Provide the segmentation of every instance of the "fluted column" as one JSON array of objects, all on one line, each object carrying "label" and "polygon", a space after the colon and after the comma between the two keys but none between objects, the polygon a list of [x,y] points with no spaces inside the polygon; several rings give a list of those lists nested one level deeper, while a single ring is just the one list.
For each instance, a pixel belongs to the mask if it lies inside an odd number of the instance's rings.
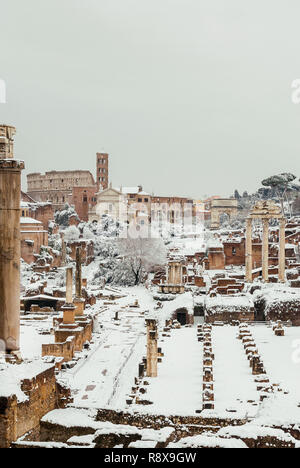
[{"label": "fluted column", "polygon": [[19,351],[20,323],[20,247],[21,243],[20,238],[20,205],[21,183],[21,172],[24,168],[24,162],[12,159],[0,159],[0,340],[3,342],[7,352]]},{"label": "fluted column", "polygon": [[269,219],[264,218],[266,219],[263,219],[263,229],[262,250],[262,277],[265,282],[268,282],[269,280],[268,272],[269,268]]},{"label": "fluted column", "polygon": [[279,259],[278,274],[278,278],[280,282],[284,282],[285,280],[285,228],[286,222],[284,218],[279,220]]},{"label": "fluted column", "polygon": [[247,218],[246,223],[246,257],[245,261],[246,271],[246,282],[252,282],[252,220],[251,218]]}]

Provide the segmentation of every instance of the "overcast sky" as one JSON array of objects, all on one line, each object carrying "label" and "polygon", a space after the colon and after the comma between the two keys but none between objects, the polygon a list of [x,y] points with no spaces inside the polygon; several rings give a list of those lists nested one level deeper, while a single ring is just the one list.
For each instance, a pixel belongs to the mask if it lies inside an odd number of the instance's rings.
[{"label": "overcast sky", "polygon": [[0,104],[0,121],[17,126],[16,155],[26,161],[26,172],[72,169],[88,169],[95,173],[95,153],[102,150],[110,153],[111,180],[114,186],[143,184],[144,189],[159,195],[179,195],[197,198],[214,194],[228,196],[234,189],[255,191],[263,177],[288,170],[300,177],[300,106],[291,102],[291,82],[300,77],[300,0],[154,0],[0,0],[0,77],[7,82],[7,104]]}]

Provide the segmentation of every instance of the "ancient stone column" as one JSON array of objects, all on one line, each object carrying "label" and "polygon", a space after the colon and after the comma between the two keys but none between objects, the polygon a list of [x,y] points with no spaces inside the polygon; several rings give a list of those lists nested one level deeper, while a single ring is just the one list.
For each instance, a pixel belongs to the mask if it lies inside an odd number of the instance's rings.
[{"label": "ancient stone column", "polygon": [[286,222],[284,218],[279,220],[279,263],[278,278],[280,282],[284,282],[285,280],[285,232],[285,228]]},{"label": "ancient stone column", "polygon": [[75,279],[76,291],[76,295],[73,301],[74,304],[76,308],[76,316],[80,316],[84,315],[85,304],[85,300],[82,297],[82,267],[81,256],[81,252],[80,248],[76,248],[76,268]]},{"label": "ancient stone column", "polygon": [[157,341],[158,337],[157,330],[157,325],[156,320],[152,319],[146,319],[147,331],[147,377],[157,377],[158,373],[158,350]]},{"label": "ancient stone column", "polygon": [[75,277],[76,285],[76,296],[77,298],[81,298],[82,296],[82,272],[81,255],[80,248],[76,248],[76,273]]},{"label": "ancient stone column", "polygon": [[169,284],[175,284],[175,267],[174,263],[170,263],[168,267],[169,275],[168,273],[168,278]]},{"label": "ancient stone column", "polygon": [[178,267],[178,284],[182,284],[183,282],[183,268],[181,264],[179,264]]},{"label": "ancient stone column", "polygon": [[76,309],[73,303],[73,268],[69,266],[66,270],[66,302],[64,306],[62,307],[63,313],[63,323],[64,325],[73,324],[75,323],[75,309]]},{"label": "ancient stone column", "polygon": [[61,266],[65,266],[66,264],[66,244],[64,238],[64,233],[61,233],[62,248],[61,259]]},{"label": "ancient stone column", "polygon": [[66,304],[72,304],[73,302],[73,269],[72,267],[68,267],[66,270]]},{"label": "ancient stone column", "polygon": [[253,278],[252,275],[252,220],[251,218],[247,218],[246,223],[246,256],[245,260],[246,270],[246,282],[250,282],[251,283]]},{"label": "ancient stone column", "polygon": [[[0,160],[0,339],[4,342],[7,352],[19,351],[20,321],[20,213],[21,172],[24,168],[24,162],[12,159],[12,153],[10,139],[2,136],[0,140],[0,144],[6,144],[8,154],[4,153]],[[3,126],[2,128],[12,128]]]},{"label": "ancient stone column", "polygon": [[269,219],[265,218],[262,221],[263,225],[263,229],[262,250],[262,277],[265,282],[268,282],[269,278],[268,276],[269,262]]}]

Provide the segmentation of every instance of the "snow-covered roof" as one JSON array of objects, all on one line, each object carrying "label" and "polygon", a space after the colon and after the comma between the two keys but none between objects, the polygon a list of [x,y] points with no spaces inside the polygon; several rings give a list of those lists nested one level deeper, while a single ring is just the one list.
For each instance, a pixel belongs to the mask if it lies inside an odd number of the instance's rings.
[{"label": "snow-covered roof", "polygon": [[138,193],[140,194],[138,195],[149,196],[150,194],[144,191],[142,191]]},{"label": "snow-covered roof", "polygon": [[124,194],[134,194],[149,195],[148,193],[141,191],[141,187],[137,186],[133,187],[122,187],[116,188],[114,189]]},{"label": "snow-covered roof", "polygon": [[23,224],[37,224],[41,225],[43,223],[35,219],[28,217],[21,217],[20,219],[20,223]]},{"label": "snow-covered roof", "polygon": [[44,300],[61,301],[65,301],[65,298],[63,298],[59,297],[59,298],[47,295],[46,295],[40,294],[42,295],[23,297],[20,299],[24,301],[40,300]]},{"label": "snow-covered roof", "polygon": [[209,310],[214,309],[215,312],[229,311],[232,312],[238,312],[242,310],[253,308],[254,304],[252,300],[249,296],[234,296],[229,295],[227,296],[222,295],[214,297],[206,297],[206,309]]},{"label": "snow-covered roof", "polygon": [[222,248],[223,246],[222,242],[218,239],[210,239],[207,244],[208,248]]},{"label": "snow-covered roof", "polygon": [[295,302],[300,303],[300,294],[297,290],[287,289],[283,289],[274,287],[272,288],[267,288],[262,290],[258,290],[254,292],[254,298],[262,298],[266,301],[266,305],[267,309],[272,305],[283,303],[291,303]]}]

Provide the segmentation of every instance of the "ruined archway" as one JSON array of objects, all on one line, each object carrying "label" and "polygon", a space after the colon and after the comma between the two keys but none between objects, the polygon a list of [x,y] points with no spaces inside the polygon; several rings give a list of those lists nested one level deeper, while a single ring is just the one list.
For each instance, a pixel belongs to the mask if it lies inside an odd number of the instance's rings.
[{"label": "ruined archway", "polygon": [[228,216],[229,222],[230,222],[237,217],[238,209],[238,201],[235,199],[214,199],[211,203],[211,229],[220,229],[220,216],[224,214]]}]

